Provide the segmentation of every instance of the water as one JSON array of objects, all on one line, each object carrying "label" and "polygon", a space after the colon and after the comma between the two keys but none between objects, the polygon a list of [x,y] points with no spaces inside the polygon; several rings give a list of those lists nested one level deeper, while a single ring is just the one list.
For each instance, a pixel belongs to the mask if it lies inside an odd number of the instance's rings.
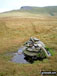
[{"label": "water", "polygon": [[18,51],[18,53],[15,53],[15,54],[12,59],[11,61],[13,62],[20,63],[28,63],[25,59],[25,57],[23,53],[23,50],[26,48],[22,47],[24,48],[20,48]]},{"label": "water", "polygon": [[[13,57],[11,60],[12,62],[19,63],[33,63],[35,61],[31,60],[31,62],[29,59],[25,58],[24,53],[23,55],[23,50],[27,47],[21,47],[18,51],[17,53],[12,53]],[[40,58],[41,59],[38,58],[38,60],[44,60]],[[49,56],[51,56],[51,55],[48,51]]]}]

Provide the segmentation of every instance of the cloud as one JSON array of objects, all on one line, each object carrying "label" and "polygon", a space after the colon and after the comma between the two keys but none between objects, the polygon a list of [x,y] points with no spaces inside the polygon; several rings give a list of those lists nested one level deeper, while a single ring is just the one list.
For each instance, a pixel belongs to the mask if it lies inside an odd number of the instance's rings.
[{"label": "cloud", "polygon": [[57,0],[24,0],[23,5],[27,5],[34,6],[46,6],[57,5]]}]

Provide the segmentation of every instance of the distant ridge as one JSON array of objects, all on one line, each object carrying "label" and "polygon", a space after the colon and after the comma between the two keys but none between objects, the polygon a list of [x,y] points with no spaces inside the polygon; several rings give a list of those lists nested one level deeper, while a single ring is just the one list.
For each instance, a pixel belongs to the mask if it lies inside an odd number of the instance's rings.
[{"label": "distant ridge", "polygon": [[20,11],[24,11],[32,13],[44,14],[48,14],[52,16],[57,15],[57,6],[52,6],[40,7],[36,7],[26,6],[22,6],[20,9]]},{"label": "distant ridge", "polygon": [[34,7],[27,6],[23,6],[19,9],[22,10],[22,9],[25,10],[30,10]]}]

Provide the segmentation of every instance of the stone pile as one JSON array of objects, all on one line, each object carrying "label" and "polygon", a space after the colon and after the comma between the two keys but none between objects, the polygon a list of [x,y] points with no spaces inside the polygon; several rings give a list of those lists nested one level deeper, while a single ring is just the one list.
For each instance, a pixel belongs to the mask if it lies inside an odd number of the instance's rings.
[{"label": "stone pile", "polygon": [[32,37],[23,45],[26,47],[23,52],[25,56],[36,57],[43,57],[41,58],[45,57],[49,57],[51,54],[50,55],[49,51],[46,50],[45,45],[43,42],[36,38],[32,38]]}]

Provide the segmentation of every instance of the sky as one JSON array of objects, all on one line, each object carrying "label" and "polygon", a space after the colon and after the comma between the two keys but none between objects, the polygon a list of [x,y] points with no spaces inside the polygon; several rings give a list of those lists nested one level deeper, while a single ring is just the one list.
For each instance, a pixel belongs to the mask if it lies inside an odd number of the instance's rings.
[{"label": "sky", "polygon": [[10,11],[11,10],[20,9],[20,7],[25,6],[34,6],[38,7],[51,6],[57,6],[57,0],[0,0],[0,12]]}]

